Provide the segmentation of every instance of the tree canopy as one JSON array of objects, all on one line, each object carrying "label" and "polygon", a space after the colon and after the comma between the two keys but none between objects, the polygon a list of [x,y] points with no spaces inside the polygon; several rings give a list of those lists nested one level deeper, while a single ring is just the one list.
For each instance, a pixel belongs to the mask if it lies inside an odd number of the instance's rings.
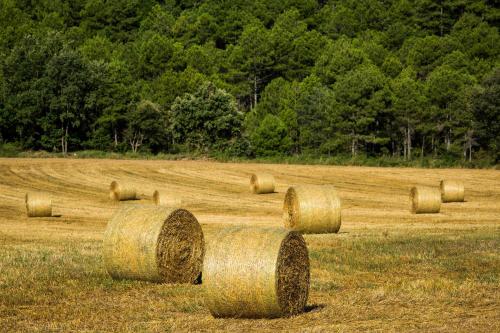
[{"label": "tree canopy", "polygon": [[300,154],[331,155],[395,156],[408,160],[425,156],[442,156],[458,160],[489,158],[498,164],[500,157],[500,73],[500,9],[494,1],[474,0],[415,1],[345,0],[223,1],[93,0],[46,1],[5,0],[0,2],[0,143],[14,143],[25,149],[63,152],[85,149],[160,153],[193,152],[209,153],[219,152],[250,157]]}]

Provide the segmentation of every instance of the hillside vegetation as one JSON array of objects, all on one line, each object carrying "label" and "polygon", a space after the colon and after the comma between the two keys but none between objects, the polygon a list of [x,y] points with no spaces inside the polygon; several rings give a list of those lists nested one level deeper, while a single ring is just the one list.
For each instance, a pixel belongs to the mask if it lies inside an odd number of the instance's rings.
[{"label": "hillside vegetation", "polygon": [[481,160],[494,165],[500,160],[500,10],[495,0],[416,0],[368,0],[198,1],[84,0],[50,1],[4,0],[0,4],[0,140],[7,149],[63,152],[88,149],[117,152],[217,154],[244,158],[295,155],[319,157],[342,156],[401,159],[434,158],[460,162]]}]

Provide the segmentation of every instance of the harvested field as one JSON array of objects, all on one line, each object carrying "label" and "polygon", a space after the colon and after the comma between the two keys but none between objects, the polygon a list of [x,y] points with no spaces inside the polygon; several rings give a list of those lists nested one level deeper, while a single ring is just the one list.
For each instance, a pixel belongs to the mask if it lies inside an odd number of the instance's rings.
[{"label": "harvested field", "polygon": [[[141,331],[154,332],[198,330],[257,331],[403,331],[500,332],[500,170],[486,170],[382,168],[219,163],[203,161],[137,161],[54,159],[0,159],[0,326],[3,331]],[[342,200],[342,225],[338,234],[304,235],[309,248],[311,270],[309,300],[306,313],[290,318],[268,320],[230,319],[214,319],[204,305],[201,285],[164,285],[140,281],[114,280],[107,274],[102,257],[102,241],[107,222],[119,205],[152,204],[151,193],[158,188],[168,188],[169,194],[182,196],[183,207],[195,215],[207,235],[226,225],[282,226],[282,210],[285,193],[290,184],[333,184]],[[447,178],[463,180],[467,194],[465,202],[443,203],[439,214],[410,214],[408,196],[410,188],[415,185],[432,186]],[[44,191],[51,195],[56,217],[27,218],[25,204],[25,192]],[[273,174],[276,181],[275,193],[255,195],[248,190],[250,175],[256,172]],[[130,203],[109,200],[109,184],[116,179],[136,187],[139,200]]]}]

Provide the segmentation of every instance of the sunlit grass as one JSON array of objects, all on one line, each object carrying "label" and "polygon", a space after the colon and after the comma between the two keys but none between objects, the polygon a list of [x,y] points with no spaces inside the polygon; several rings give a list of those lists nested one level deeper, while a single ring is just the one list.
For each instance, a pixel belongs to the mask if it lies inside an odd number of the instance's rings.
[{"label": "sunlit grass", "polygon": [[[500,332],[500,271],[500,217],[498,174],[493,170],[442,169],[395,169],[257,164],[242,164],[182,161],[149,161],[53,159],[10,159],[1,161],[0,186],[0,332],[46,332],[50,331],[107,332],[251,331],[356,332],[361,331]],[[342,228],[338,234],[306,235],[311,261],[311,286],[307,312],[295,317],[270,320],[214,319],[203,303],[203,285],[165,285],[139,281],[113,280],[107,275],[101,255],[103,234],[108,220],[119,206],[133,204],[109,202],[107,190],[110,182],[117,179],[137,185],[144,196],[140,204],[150,204],[149,196],[155,189],[164,188],[186,200],[186,206],[199,220],[207,237],[226,225],[243,224],[261,226],[282,225],[281,210],[284,194],[288,185],[330,183],[336,186],[342,198],[343,210]],[[440,214],[414,216],[408,212],[408,187],[414,184],[437,185],[440,178],[462,178],[467,186],[466,202],[443,205]],[[52,195],[58,218],[29,219],[25,215],[24,194],[31,188],[44,189]],[[257,197],[248,191],[249,174],[258,171],[273,172],[278,183],[277,193]]]},{"label": "sunlit grass", "polygon": [[[390,317],[403,309],[419,313],[423,306],[444,307],[467,307],[484,306],[485,299],[497,304],[500,272],[500,238],[497,228],[485,228],[457,235],[452,230],[439,235],[422,233],[417,235],[403,231],[387,237],[379,233],[360,233],[357,237],[319,236],[306,236],[309,244],[312,270],[311,291],[311,305],[323,307],[312,313],[325,314],[339,306],[346,308],[341,317],[359,320],[359,314],[366,320],[378,315],[366,310],[372,307],[385,307],[384,317]],[[0,245],[0,308],[3,326],[16,330],[52,328],[59,329],[75,329],[85,327],[90,330],[158,330],[175,327],[169,319],[181,315],[201,315],[205,318],[208,313],[203,304],[202,286],[192,285],[161,285],[138,281],[112,280],[105,271],[101,255],[101,241],[69,242],[59,241],[54,243],[8,239]]]}]

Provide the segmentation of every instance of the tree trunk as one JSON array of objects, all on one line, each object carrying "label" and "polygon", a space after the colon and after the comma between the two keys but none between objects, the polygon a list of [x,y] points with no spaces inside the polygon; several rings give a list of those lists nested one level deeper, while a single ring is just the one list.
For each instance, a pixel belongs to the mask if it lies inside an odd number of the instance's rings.
[{"label": "tree trunk", "polygon": [[469,162],[473,161],[472,160],[472,138],[469,142]]},{"label": "tree trunk", "polygon": [[254,107],[258,106],[257,105],[257,77],[255,74],[254,79]]},{"label": "tree trunk", "polygon": [[407,146],[408,148],[407,142],[406,127],[405,130],[403,142],[403,156],[405,161],[406,161],[408,156],[407,151]]},{"label": "tree trunk", "polygon": [[65,155],[67,154],[68,138],[68,126],[64,126],[63,124],[62,129],[63,133],[61,137],[61,152]]},{"label": "tree trunk", "polygon": [[408,149],[407,147],[408,160],[411,160],[411,151],[412,147],[411,138],[411,130],[409,125],[408,123],[407,132],[407,141]]},{"label": "tree trunk", "polygon": [[[300,138],[300,129],[297,129],[297,132],[295,140],[296,141],[295,148],[295,152],[296,154],[300,154],[301,153]],[[331,152],[327,153],[330,154],[330,153]]]},{"label": "tree trunk", "polygon": [[138,149],[142,144],[144,137],[142,133],[134,133],[133,137],[129,140],[133,153],[137,153]]},{"label": "tree trunk", "polygon": [[357,150],[356,148],[357,142],[355,137],[353,133],[352,135],[351,152],[352,157],[355,157],[357,154]]},{"label": "tree trunk", "polygon": [[115,148],[117,147],[118,143],[117,129],[115,127],[114,130],[114,144]]},{"label": "tree trunk", "polygon": [[442,38],[443,34],[443,8],[441,5],[440,16],[440,35]]},{"label": "tree trunk", "polygon": [[63,154],[63,155],[67,155],[68,148],[68,126],[63,127],[63,134],[61,138],[61,150]]},{"label": "tree trunk", "polygon": [[450,150],[451,144],[451,129],[449,129],[447,133],[445,138],[446,142],[446,151],[448,152]]},{"label": "tree trunk", "polygon": [[64,155],[64,131],[62,127],[63,134],[62,132],[61,139],[61,151]]},{"label": "tree trunk", "polygon": [[423,159],[424,155],[425,140],[425,136],[422,136],[422,140],[421,155],[421,159]]},{"label": "tree trunk", "polygon": [[65,144],[64,149],[65,147],[64,154],[65,155],[67,155],[68,151],[68,126],[66,126],[65,133]]},{"label": "tree trunk", "polygon": [[448,152],[450,150],[451,146],[451,138],[452,134],[451,123],[451,115],[448,114],[448,120],[449,126],[450,126],[446,132],[447,133],[445,137],[446,139],[446,151]]},{"label": "tree trunk", "polygon": [[464,161],[468,160],[467,159],[468,142],[468,137],[467,133],[464,134],[464,138],[463,155]]},{"label": "tree trunk", "polygon": [[435,156],[435,149],[434,138],[434,134],[432,134],[431,137],[431,151],[434,158]]},{"label": "tree trunk", "polygon": [[[469,162],[473,161],[472,160],[472,155],[473,135],[473,130],[468,130],[465,134],[464,153],[464,159],[466,162],[468,158]],[[468,152],[468,157],[467,155]]]},{"label": "tree trunk", "polygon": [[129,143],[131,147],[133,153],[135,153],[135,138],[131,138],[129,141]]}]

